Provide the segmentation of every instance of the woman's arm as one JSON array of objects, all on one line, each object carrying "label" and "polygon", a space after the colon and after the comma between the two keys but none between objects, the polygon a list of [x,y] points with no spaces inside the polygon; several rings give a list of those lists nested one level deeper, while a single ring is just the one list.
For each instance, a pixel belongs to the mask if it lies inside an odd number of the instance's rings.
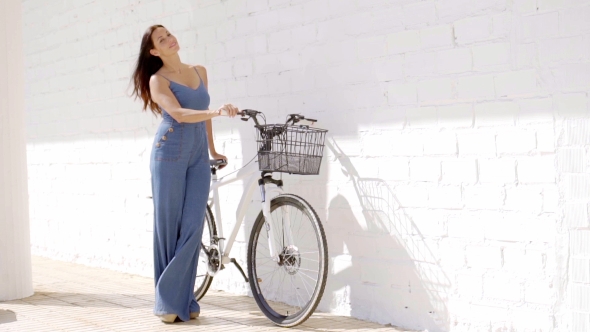
[{"label": "woman's arm", "polygon": [[[217,153],[215,147],[213,136],[213,131],[211,118],[210,120],[206,120],[206,126],[208,138],[209,151],[211,155],[214,159],[226,159],[226,157]],[[207,90],[209,90],[208,85],[208,80],[206,68],[197,64],[195,67],[199,73],[199,74],[203,81]]]},{"label": "woman's arm", "polygon": [[169,83],[163,78],[158,75],[153,75],[150,79],[150,89],[152,100],[165,110],[173,118],[180,123],[193,123],[205,121],[220,115],[220,111],[210,110],[197,110],[182,108],[169,88]]},{"label": "woman's arm", "polygon": [[206,120],[206,125],[208,140],[208,145],[210,154],[213,156],[217,154],[214,143],[213,136],[212,122],[209,118],[209,120]]}]

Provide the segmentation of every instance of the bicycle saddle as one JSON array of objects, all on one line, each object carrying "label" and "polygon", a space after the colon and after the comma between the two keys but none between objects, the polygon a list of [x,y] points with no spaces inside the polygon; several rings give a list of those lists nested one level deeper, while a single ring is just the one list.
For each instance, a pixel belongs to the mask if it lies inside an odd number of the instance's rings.
[{"label": "bicycle saddle", "polygon": [[227,161],[224,159],[210,159],[210,166],[219,168],[218,167],[227,165]]}]

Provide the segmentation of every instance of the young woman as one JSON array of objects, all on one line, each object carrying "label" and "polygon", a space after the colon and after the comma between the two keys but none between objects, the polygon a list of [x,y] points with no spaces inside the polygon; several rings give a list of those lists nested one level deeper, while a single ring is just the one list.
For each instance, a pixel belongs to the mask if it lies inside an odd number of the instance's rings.
[{"label": "young woman", "polygon": [[163,26],[155,25],[148,28],[143,36],[136,67],[133,75],[134,95],[142,99],[144,110],[150,109],[154,114],[162,116],[163,120],[159,126],[153,143],[150,163],[154,209],[154,228],[155,314],[164,322],[171,323],[178,319],[186,321],[199,315],[200,308],[193,294],[199,251],[203,230],[205,212],[210,184],[210,174],[208,149],[214,159],[228,159],[214,150],[211,119],[222,114],[234,117],[239,109],[228,103],[215,110],[209,110],[210,98],[208,93],[206,69],[201,66],[190,66],[181,62],[178,54],[179,46],[175,37]]}]

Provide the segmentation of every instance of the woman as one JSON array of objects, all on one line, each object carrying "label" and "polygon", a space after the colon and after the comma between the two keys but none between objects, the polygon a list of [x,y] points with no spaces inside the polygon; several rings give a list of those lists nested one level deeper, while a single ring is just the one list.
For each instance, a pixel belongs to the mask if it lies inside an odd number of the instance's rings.
[{"label": "woman", "polygon": [[207,86],[207,74],[204,67],[182,64],[178,54],[179,46],[175,37],[163,26],[155,25],[148,28],[144,34],[136,67],[133,77],[134,89],[133,94],[143,100],[143,110],[149,108],[154,114],[163,116],[153,143],[150,163],[154,209],[154,227],[155,313],[163,322],[170,323],[178,319],[186,321],[199,315],[200,308],[193,294],[198,259],[210,182],[209,158],[207,148],[214,159],[228,159],[214,150],[211,119],[222,114],[234,117],[239,109],[227,103],[215,111],[209,109],[210,98]]}]

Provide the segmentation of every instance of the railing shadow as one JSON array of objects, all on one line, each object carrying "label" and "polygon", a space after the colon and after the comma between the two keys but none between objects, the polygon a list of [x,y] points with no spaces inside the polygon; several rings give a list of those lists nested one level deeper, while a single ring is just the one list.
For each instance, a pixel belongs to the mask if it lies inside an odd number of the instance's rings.
[{"label": "railing shadow", "polygon": [[[348,177],[352,184],[362,210],[363,226],[352,210],[351,205],[343,196],[337,195],[330,203],[328,213],[333,214],[335,209],[339,210],[339,223],[347,219],[356,220],[356,225],[344,225],[349,234],[351,230],[356,234],[348,241],[348,235],[341,240],[349,252],[351,261],[347,268],[333,273],[336,279],[358,278],[359,269],[362,280],[369,280],[356,285],[348,285],[351,315],[408,327],[426,329],[430,331],[447,331],[451,327],[447,303],[451,282],[439,265],[439,259],[428,246],[418,227],[401,205],[392,188],[382,179],[361,176],[349,157],[344,153],[332,137],[325,145],[341,165],[343,173]],[[362,301],[365,305],[355,306],[355,297]],[[363,247],[368,245],[376,251],[373,256],[369,248]],[[338,285],[336,281],[330,288],[335,291]],[[355,242],[367,235],[367,241]],[[374,297],[371,301],[371,287],[366,286],[373,286]],[[389,322],[382,321],[384,314]],[[372,308],[367,308],[366,303],[371,303]],[[332,223],[333,218],[328,218],[328,224]]]}]

